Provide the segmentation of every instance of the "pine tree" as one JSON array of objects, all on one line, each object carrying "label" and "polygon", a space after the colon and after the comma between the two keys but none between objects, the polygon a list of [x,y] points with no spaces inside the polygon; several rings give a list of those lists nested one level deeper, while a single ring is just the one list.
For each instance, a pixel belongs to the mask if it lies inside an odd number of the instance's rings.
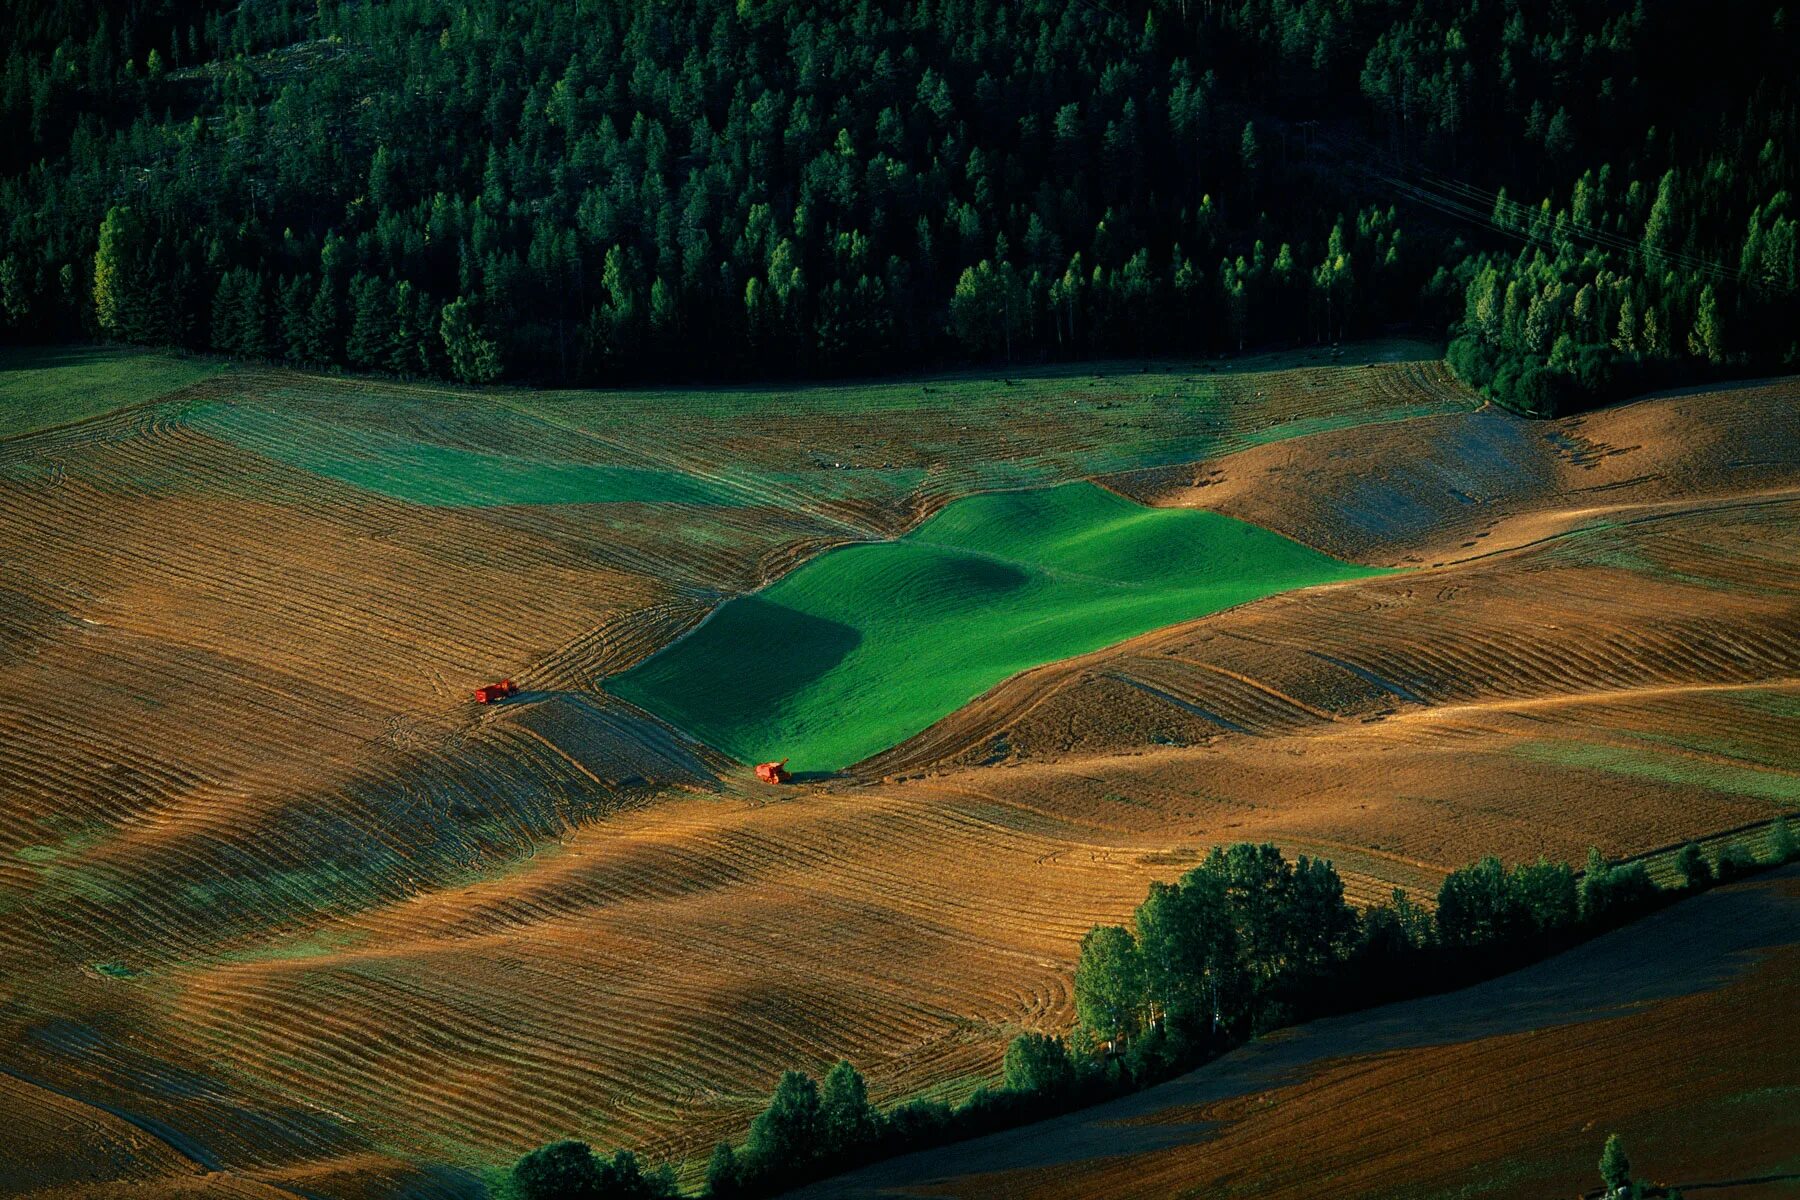
[{"label": "pine tree", "polygon": [[239,324],[241,317],[243,277],[239,270],[233,269],[222,274],[214,296],[211,332],[211,347],[224,354],[235,355],[242,353],[239,335]]},{"label": "pine tree", "polygon": [[336,361],[339,354],[338,327],[339,313],[334,286],[330,278],[322,278],[312,297],[305,327],[305,336],[300,357],[301,361],[316,364],[324,364]]},{"label": "pine tree", "polygon": [[1717,300],[1713,287],[1710,283],[1703,287],[1699,299],[1694,326],[1688,338],[1688,350],[1694,355],[1716,364],[1722,362],[1724,357],[1722,329]]},{"label": "pine tree", "polygon": [[279,319],[283,352],[290,361],[304,363],[316,361],[311,355],[311,327],[314,292],[310,279],[303,274],[284,281],[279,288]]},{"label": "pine tree", "polygon": [[345,349],[346,357],[352,365],[374,370],[384,363],[390,351],[393,332],[394,303],[389,287],[385,281],[373,276],[359,274],[352,278],[350,286],[351,326]]},{"label": "pine tree", "polygon": [[110,336],[124,336],[129,316],[132,259],[139,230],[129,209],[116,206],[110,208],[100,227],[97,251],[95,257],[92,295],[96,320],[102,332]]},{"label": "pine tree", "polygon": [[235,317],[237,353],[249,358],[266,358],[270,352],[268,311],[263,280],[259,272],[249,268],[241,268],[237,307]]},{"label": "pine tree", "polygon": [[425,330],[420,327],[420,305],[424,298],[418,294],[410,280],[400,280],[390,289],[392,312],[385,353],[381,359],[386,369],[396,374],[412,374],[420,372],[424,366],[420,348],[425,336]]}]

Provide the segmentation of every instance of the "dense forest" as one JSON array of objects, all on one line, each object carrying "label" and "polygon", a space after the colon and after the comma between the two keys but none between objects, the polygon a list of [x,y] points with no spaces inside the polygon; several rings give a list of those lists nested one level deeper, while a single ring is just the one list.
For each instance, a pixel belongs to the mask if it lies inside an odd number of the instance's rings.
[{"label": "dense forest", "polygon": [[858,372],[931,362],[1213,351],[1333,341],[1399,326],[1449,337],[1456,370],[1518,408],[1550,412],[1658,380],[1790,365],[1796,358],[1796,39],[1789,14],[1772,3],[1456,0],[263,0],[177,4],[173,0],[18,0],[8,6],[0,103],[0,336],[17,341],[109,339],[468,381],[591,382]]}]

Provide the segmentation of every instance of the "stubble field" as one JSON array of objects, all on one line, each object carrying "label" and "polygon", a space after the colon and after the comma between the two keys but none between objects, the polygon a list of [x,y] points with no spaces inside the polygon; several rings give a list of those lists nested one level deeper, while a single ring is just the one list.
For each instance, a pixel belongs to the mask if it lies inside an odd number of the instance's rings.
[{"label": "stubble field", "polygon": [[[852,1057],[880,1099],[963,1093],[994,1073],[1011,1031],[1067,1026],[1075,943],[1218,842],[1264,838],[1334,859],[1356,898],[1434,890],[1444,871],[1479,855],[1634,854],[1764,821],[1800,797],[1800,383],[1778,381],[1531,424],[1483,408],[1419,348],[1396,344],[1351,361],[1271,362],[1227,373],[1200,364],[740,393],[472,393],[253,370],[211,373],[148,402],[0,441],[0,755],[13,782],[0,806],[0,1100],[25,1129],[81,1122],[80,1153],[39,1137],[26,1174],[70,1194],[128,1177],[174,1192],[280,1186],[343,1195],[471,1193],[484,1171],[547,1139],[570,1135],[696,1164],[719,1136],[738,1135],[780,1069]],[[726,754],[620,698],[609,685],[734,597],[824,566],[832,546],[900,538],[973,495],[1086,480],[1159,507],[1205,507],[1362,567],[1414,569],[1297,590],[1190,619],[1018,675],[842,775],[773,792]],[[478,710],[466,689],[507,674],[524,688],[516,703]]]}]

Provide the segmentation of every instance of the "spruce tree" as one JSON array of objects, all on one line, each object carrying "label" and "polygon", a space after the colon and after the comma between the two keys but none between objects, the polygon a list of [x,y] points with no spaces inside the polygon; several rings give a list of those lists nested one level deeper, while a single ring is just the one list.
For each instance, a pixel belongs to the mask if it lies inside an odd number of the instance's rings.
[{"label": "spruce tree", "polygon": [[303,274],[284,281],[279,288],[279,319],[283,351],[289,360],[299,363],[315,362],[312,352],[310,330],[312,319],[313,290],[310,280]]},{"label": "spruce tree", "polygon": [[384,364],[392,348],[394,304],[389,286],[383,279],[359,273],[351,279],[350,290],[351,324],[345,348],[346,357],[352,365],[374,370]]},{"label": "spruce tree", "polygon": [[240,327],[244,278],[240,272],[234,269],[226,272],[221,277],[214,296],[210,343],[213,349],[228,355],[241,354]]},{"label": "spruce tree", "polygon": [[420,305],[423,300],[409,280],[401,280],[391,288],[392,315],[388,332],[386,351],[382,358],[383,365],[390,371],[397,374],[415,374],[422,370],[421,346],[427,333],[420,325]]},{"label": "spruce tree", "polygon": [[1694,326],[1688,338],[1688,348],[1691,354],[1713,363],[1723,362],[1724,356],[1723,333],[1719,307],[1713,286],[1709,283],[1703,287],[1699,299]]},{"label": "spruce tree", "polygon": [[304,339],[301,360],[308,363],[325,364],[336,361],[339,356],[339,312],[334,286],[330,278],[322,278],[312,296],[304,329]]},{"label": "spruce tree", "polygon": [[266,358],[270,352],[268,311],[261,274],[249,268],[239,268],[240,278],[234,322],[237,353],[249,358]]}]

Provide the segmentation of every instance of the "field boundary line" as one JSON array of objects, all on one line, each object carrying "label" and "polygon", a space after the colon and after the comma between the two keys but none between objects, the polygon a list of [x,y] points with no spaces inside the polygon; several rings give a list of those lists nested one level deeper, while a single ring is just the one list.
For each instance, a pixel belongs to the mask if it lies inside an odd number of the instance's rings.
[{"label": "field boundary line", "polygon": [[1697,694],[1800,689],[1800,677],[1781,677],[1766,680],[1729,683],[1703,683],[1657,684],[1613,690],[1597,690],[1513,699],[1503,697],[1434,706],[1429,704],[1397,713],[1382,723],[1390,724],[1470,714],[1604,703],[1640,698],[1658,698]]},{"label": "field boundary line", "polygon": [[1773,507],[1800,502],[1800,485],[1784,488],[1765,489],[1736,496],[1691,500],[1677,500],[1574,509],[1548,509],[1513,514],[1517,516],[1547,516],[1628,511],[1635,508],[1666,507],[1671,511],[1650,512],[1614,521],[1601,521],[1555,532],[1514,546],[1502,547],[1411,569],[1422,574],[1456,569],[1487,560],[1529,551],[1561,540],[1610,529],[1622,529],[1698,515],[1737,510]]}]

